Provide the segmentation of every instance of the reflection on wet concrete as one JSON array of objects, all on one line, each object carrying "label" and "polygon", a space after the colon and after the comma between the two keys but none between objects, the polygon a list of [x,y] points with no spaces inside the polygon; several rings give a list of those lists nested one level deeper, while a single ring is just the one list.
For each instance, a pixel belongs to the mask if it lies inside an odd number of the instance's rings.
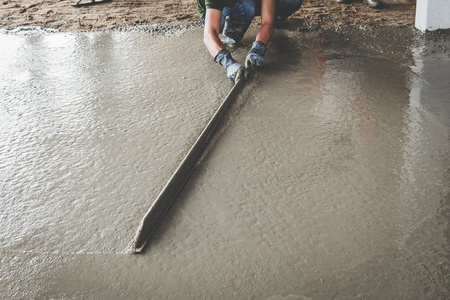
[{"label": "reflection on wet concrete", "polygon": [[[140,257],[124,254],[139,221],[231,86],[220,68],[211,61],[201,42],[201,29],[197,28],[172,38],[154,37],[144,32],[106,32],[71,34],[32,32],[0,35],[0,121],[1,221],[0,232],[0,290],[5,298],[129,298],[238,299],[242,298],[275,299],[374,298],[378,299],[443,298],[449,293],[450,158],[448,85],[450,36],[446,34],[422,35],[407,29],[362,28],[338,31],[300,32],[278,30],[268,50],[265,67],[250,80],[226,115],[215,139],[153,238],[147,252]],[[249,34],[234,52],[236,58],[243,60],[253,37]]]},{"label": "reflection on wet concrete", "polygon": [[[168,42],[149,39],[143,42],[140,37],[133,38],[134,42],[127,41],[129,35],[117,34],[88,34],[84,35],[34,34],[19,36],[3,35],[4,54],[2,60],[3,127],[2,154],[6,199],[5,207],[11,208],[16,217],[10,218],[1,245],[16,247],[23,250],[34,250],[37,246],[46,251],[63,250],[113,252],[120,251],[126,247],[125,242],[117,243],[117,237],[121,236],[126,242],[129,232],[135,229],[135,219],[118,217],[127,205],[129,215],[142,214],[152,197],[170,174],[165,175],[168,166],[158,162],[176,160],[184,155],[183,148],[189,147],[190,140],[194,139],[217,102],[210,99],[222,93],[207,89],[199,101],[188,102],[184,107],[178,104],[185,101],[184,93],[195,90],[208,75],[201,63],[198,76],[183,76],[179,71],[182,67],[182,61],[167,62],[167,53],[179,46]],[[48,225],[60,239],[47,239]],[[135,189],[142,181],[150,185],[146,191]],[[187,132],[175,130],[180,126],[193,129]],[[97,244],[99,238],[107,242],[103,247]],[[111,219],[99,218],[98,212]],[[207,83],[205,87],[218,88]],[[199,51],[188,47],[192,53]],[[9,40],[18,41],[9,45]],[[224,84],[223,93],[228,88]],[[181,83],[190,87],[185,89]],[[197,64],[202,60],[200,55]]]}]

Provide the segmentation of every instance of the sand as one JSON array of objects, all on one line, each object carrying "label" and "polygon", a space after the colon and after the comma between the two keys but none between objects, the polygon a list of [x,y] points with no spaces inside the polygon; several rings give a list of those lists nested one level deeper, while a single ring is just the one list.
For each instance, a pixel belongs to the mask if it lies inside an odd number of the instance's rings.
[{"label": "sand", "polygon": [[[71,6],[74,0],[2,0],[0,18],[0,28],[5,28],[23,26],[37,26],[57,29],[61,31],[87,31],[149,24],[175,22],[192,23],[199,23],[195,0],[127,0],[113,1],[90,6],[78,7]],[[354,1],[348,4],[339,4],[334,0],[310,0],[304,2],[303,7],[290,18],[290,23],[297,28],[309,29],[324,28],[331,28],[346,25],[410,26],[414,25],[415,9],[415,3],[407,4],[387,5],[381,9],[371,9],[360,0]],[[257,17],[254,22],[259,22]]]}]

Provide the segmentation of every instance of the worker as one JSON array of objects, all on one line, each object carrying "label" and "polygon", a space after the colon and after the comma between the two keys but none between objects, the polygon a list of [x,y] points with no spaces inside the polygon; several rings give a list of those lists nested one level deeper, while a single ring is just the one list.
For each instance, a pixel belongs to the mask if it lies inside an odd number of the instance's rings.
[{"label": "worker", "polygon": [[[261,26],[257,35],[246,58],[245,63],[245,68],[254,68],[262,65],[264,53],[274,31],[275,23],[281,22],[286,19],[301,7],[302,0],[196,0],[201,21],[204,26],[204,35],[203,39],[205,46],[216,62],[225,68],[227,72],[227,77],[236,81],[244,74],[244,67],[232,58],[230,51],[225,48],[224,44],[236,44],[241,40],[249,26],[255,16],[261,16]],[[223,34],[223,39],[219,39],[219,34]]]}]

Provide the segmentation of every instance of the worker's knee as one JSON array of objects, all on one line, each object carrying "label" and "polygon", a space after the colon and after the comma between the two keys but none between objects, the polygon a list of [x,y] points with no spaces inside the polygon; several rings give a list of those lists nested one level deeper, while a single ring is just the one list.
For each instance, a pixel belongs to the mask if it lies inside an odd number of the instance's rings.
[{"label": "worker's knee", "polygon": [[232,6],[226,7],[224,8],[222,13],[224,18],[228,16],[229,16],[234,20],[240,22],[248,22],[248,23],[252,21],[255,15],[256,7],[255,1],[253,0],[239,0]]},{"label": "worker's knee", "polygon": [[282,19],[286,19],[287,18],[301,8],[301,7],[303,0],[275,0],[276,4],[276,15]]}]

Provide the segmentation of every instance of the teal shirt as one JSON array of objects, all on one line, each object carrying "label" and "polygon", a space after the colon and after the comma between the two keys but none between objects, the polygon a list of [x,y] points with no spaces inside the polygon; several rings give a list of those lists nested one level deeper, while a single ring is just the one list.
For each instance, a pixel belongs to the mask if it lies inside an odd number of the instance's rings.
[{"label": "teal shirt", "polygon": [[238,0],[197,0],[197,6],[200,17],[204,18],[206,13],[206,9],[216,9],[221,10],[225,7],[234,5],[237,1]]}]

